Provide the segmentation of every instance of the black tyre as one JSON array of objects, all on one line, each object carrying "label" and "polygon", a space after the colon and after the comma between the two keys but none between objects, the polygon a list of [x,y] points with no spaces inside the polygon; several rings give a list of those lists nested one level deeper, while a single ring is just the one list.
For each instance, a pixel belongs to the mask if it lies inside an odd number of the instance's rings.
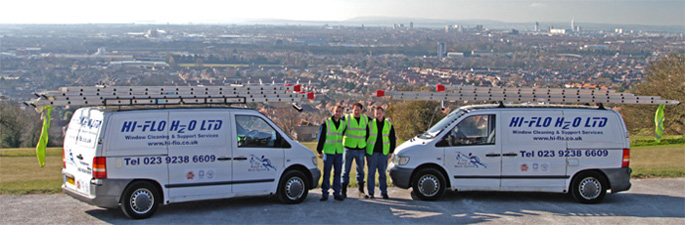
[{"label": "black tyre", "polygon": [[294,204],[302,202],[307,197],[309,189],[309,183],[307,177],[301,171],[295,170],[288,171],[281,177],[276,195],[282,203],[290,204]]},{"label": "black tyre", "polygon": [[427,201],[433,201],[439,199],[444,192],[446,187],[446,182],[445,178],[441,172],[433,168],[424,168],[417,172],[412,183],[413,192],[419,199]]},{"label": "black tyre", "polygon": [[572,182],[571,189],[571,193],[575,200],[581,203],[588,204],[598,203],[603,200],[607,192],[608,186],[606,179],[603,175],[597,172],[593,171],[585,171],[578,174]]},{"label": "black tyre", "polygon": [[128,186],[124,192],[121,201],[121,208],[123,213],[128,217],[134,219],[143,219],[151,217],[155,212],[161,200],[160,192],[156,186],[149,182],[145,181],[136,181]]}]

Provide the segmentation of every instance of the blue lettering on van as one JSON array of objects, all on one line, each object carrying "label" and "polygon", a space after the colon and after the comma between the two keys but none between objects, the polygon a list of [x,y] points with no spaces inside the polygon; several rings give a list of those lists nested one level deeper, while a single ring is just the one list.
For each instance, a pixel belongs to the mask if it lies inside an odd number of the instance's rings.
[{"label": "blue lettering on van", "polygon": [[102,120],[92,119],[89,118],[84,116],[82,116],[78,118],[78,120],[77,124],[81,126],[82,127],[87,127],[91,129],[97,129],[101,126],[102,122]]},{"label": "blue lettering on van", "polygon": [[219,130],[222,128],[223,122],[222,120],[191,120],[186,123],[182,123],[182,122],[178,120],[174,120],[170,122],[170,126],[166,126],[168,121],[164,120],[157,121],[153,120],[147,120],[145,121],[123,121],[121,128],[121,132],[152,132],[167,131],[167,127],[169,131],[179,133],[184,133],[187,131],[193,131],[197,129],[204,131]]},{"label": "blue lettering on van", "polygon": [[152,165],[175,164],[203,163],[208,163],[215,162],[218,158],[214,155],[179,155],[177,156],[169,156],[163,157],[159,156],[139,157],[129,157],[123,158],[123,162],[125,166],[131,166]]},{"label": "blue lettering on van", "polygon": [[161,121],[155,121],[149,120],[147,121],[143,121],[139,125],[138,121],[124,121],[122,125],[121,132],[134,132],[137,130],[143,132],[149,131],[153,132],[160,131],[165,131],[166,124],[167,122],[163,120]]},{"label": "blue lettering on van", "polygon": [[571,120],[563,117],[558,117],[554,118],[550,117],[540,117],[534,116],[529,118],[525,117],[512,117],[509,124],[509,127],[555,127],[565,129],[569,129],[572,127],[604,127],[607,125],[608,119],[607,117],[576,117]]},{"label": "blue lettering on van", "polygon": [[188,125],[188,130],[191,131],[195,130],[197,122],[198,121],[192,120],[191,120]]}]

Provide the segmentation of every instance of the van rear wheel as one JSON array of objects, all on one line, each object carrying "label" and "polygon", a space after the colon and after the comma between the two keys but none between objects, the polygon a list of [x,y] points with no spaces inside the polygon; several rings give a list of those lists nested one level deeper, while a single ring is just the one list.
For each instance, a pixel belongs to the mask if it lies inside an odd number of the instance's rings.
[{"label": "van rear wheel", "polygon": [[606,194],[608,186],[607,182],[603,175],[597,172],[593,171],[586,171],[579,174],[575,178],[572,183],[571,192],[575,200],[581,203],[590,204],[597,203],[603,200]]},{"label": "van rear wheel", "polygon": [[277,192],[277,196],[279,200],[283,203],[290,204],[294,204],[302,202],[307,197],[309,189],[308,182],[305,174],[298,170],[290,170],[285,173],[280,180]]},{"label": "van rear wheel", "polygon": [[146,181],[136,181],[128,186],[125,190],[121,202],[121,208],[123,213],[128,217],[134,219],[142,219],[151,217],[154,214],[161,199],[160,196],[159,191],[156,186]]},{"label": "van rear wheel", "polygon": [[446,186],[446,182],[443,174],[439,171],[433,168],[424,168],[417,173],[413,182],[413,191],[418,198],[422,200],[428,201],[432,201],[436,200],[444,193]]}]

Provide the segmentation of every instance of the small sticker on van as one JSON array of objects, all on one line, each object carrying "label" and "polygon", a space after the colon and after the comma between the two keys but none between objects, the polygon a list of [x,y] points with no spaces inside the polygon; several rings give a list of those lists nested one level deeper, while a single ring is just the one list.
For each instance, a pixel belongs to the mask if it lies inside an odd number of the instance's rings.
[{"label": "small sticker on van", "polygon": [[260,157],[258,157],[251,153],[250,158],[250,163],[251,165],[248,171],[253,172],[266,171],[270,171],[272,168],[274,171],[278,169],[276,167],[272,165],[271,160],[263,155]]},{"label": "small sticker on van", "polygon": [[458,168],[481,168],[479,167],[487,168],[486,164],[482,163],[479,157],[472,153],[468,153],[468,155],[465,154],[460,152],[457,152],[456,158],[456,162],[455,167]]}]

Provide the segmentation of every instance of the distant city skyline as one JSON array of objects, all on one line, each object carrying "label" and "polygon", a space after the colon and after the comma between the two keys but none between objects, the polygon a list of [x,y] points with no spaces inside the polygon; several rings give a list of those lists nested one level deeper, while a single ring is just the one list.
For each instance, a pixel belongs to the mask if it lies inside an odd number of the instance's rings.
[{"label": "distant city skyline", "polygon": [[257,19],[305,21],[326,21],[337,22],[362,17],[390,17],[445,20],[490,20],[509,23],[560,22],[575,20],[575,24],[581,26],[585,23],[640,25],[685,26],[685,0],[585,0],[579,1],[551,0],[412,0],[301,0],[281,1],[277,0],[225,1],[197,0],[185,2],[174,2],[154,0],[135,1],[131,0],[107,1],[67,0],[58,1],[34,0],[5,2],[0,9],[0,24],[77,24],[100,23],[169,23],[173,24],[232,23],[248,23]]}]

